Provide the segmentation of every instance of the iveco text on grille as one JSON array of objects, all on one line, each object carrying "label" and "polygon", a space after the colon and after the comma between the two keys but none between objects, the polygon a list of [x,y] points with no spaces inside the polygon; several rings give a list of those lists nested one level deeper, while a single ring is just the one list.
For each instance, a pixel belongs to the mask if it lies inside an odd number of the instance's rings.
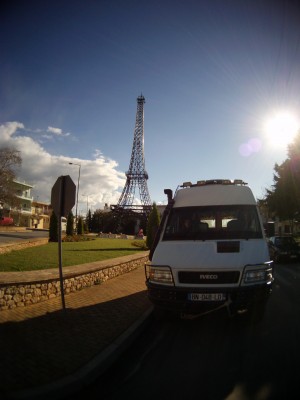
[{"label": "iveco text on grille", "polygon": [[214,279],[218,279],[218,275],[206,275],[200,274],[200,279],[209,279],[207,280],[211,279],[209,280]]}]

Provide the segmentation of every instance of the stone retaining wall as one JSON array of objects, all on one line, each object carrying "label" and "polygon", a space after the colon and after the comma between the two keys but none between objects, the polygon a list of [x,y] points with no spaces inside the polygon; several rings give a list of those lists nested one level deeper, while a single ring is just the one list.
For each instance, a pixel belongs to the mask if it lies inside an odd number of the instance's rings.
[{"label": "stone retaining wall", "polygon": [[[17,283],[0,283],[0,311],[14,308],[27,306],[56,297],[61,296],[59,276],[53,279],[44,279],[22,282],[21,280]],[[94,265],[91,272],[87,271],[76,275],[76,268],[64,278],[64,292],[66,295],[91,286],[99,284],[120,275],[135,269],[143,265],[148,261],[148,256],[135,255],[123,257],[124,262],[120,261],[121,258],[116,259],[115,265],[111,265],[113,260],[110,259],[109,266],[105,266],[102,261],[96,270]],[[21,279],[22,273],[19,274]]]}]

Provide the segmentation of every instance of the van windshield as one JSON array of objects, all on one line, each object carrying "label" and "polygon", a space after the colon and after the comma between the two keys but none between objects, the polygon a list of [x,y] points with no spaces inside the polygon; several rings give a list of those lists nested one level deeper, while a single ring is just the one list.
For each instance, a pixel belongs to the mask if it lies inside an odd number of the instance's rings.
[{"label": "van windshield", "polygon": [[210,206],[173,208],[168,219],[163,237],[163,240],[195,240],[240,239],[262,238],[262,231],[257,212],[256,206],[252,205],[229,205],[227,206]]}]

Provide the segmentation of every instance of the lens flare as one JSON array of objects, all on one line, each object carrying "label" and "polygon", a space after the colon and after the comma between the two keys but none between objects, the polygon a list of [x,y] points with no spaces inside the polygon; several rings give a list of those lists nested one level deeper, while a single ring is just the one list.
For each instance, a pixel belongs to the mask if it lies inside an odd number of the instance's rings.
[{"label": "lens flare", "polygon": [[291,143],[295,137],[300,127],[299,119],[295,115],[290,112],[286,111],[282,111],[274,113],[266,119],[264,126],[264,131],[270,143],[275,146],[285,146]]}]

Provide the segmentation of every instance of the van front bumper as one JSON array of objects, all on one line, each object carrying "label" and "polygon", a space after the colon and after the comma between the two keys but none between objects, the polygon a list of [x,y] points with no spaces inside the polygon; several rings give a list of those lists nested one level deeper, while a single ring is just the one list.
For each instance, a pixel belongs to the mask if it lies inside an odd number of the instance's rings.
[{"label": "van front bumper", "polygon": [[[263,303],[266,301],[272,290],[272,284],[263,284],[239,287],[234,288],[230,287],[214,288],[205,289],[197,287],[182,288],[171,286],[159,285],[146,281],[146,285],[148,290],[148,299],[156,306],[168,310],[189,313],[194,313],[203,312],[220,308],[222,305],[230,307],[233,312],[250,308],[258,303]],[[199,293],[203,294],[216,293],[220,293],[225,294],[225,300],[219,301],[193,301],[189,300],[189,293]]]}]

